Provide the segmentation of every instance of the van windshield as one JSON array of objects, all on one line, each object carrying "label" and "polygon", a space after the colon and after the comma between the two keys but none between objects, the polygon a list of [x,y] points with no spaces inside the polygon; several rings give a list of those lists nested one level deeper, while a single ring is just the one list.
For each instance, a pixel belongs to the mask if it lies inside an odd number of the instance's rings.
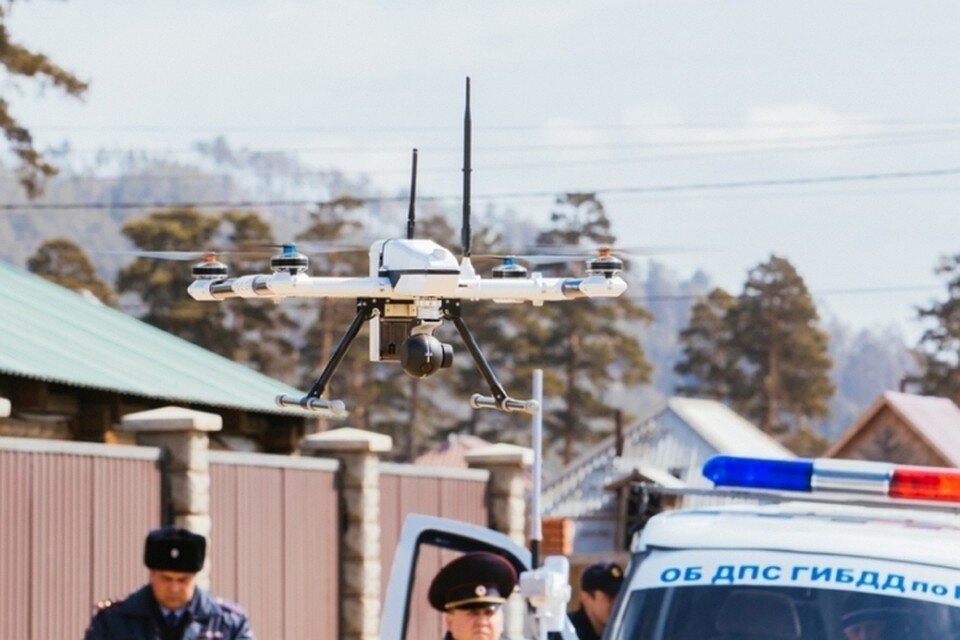
[{"label": "van windshield", "polygon": [[827,589],[768,586],[712,586],[685,586],[639,589],[628,594],[620,621],[610,637],[614,640],[940,640],[960,638],[960,609],[949,604],[875,594]]}]

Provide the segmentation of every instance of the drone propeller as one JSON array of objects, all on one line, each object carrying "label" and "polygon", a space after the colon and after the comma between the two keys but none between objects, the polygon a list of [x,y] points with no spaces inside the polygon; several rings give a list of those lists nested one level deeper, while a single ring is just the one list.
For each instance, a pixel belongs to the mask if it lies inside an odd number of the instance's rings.
[{"label": "drone propeller", "polygon": [[511,253],[496,253],[474,254],[473,258],[493,260],[513,259],[535,266],[553,264],[563,264],[581,261],[588,261],[599,257],[620,256],[630,259],[645,257],[626,248],[606,246],[599,246],[592,248],[570,245],[535,245],[523,251]]},{"label": "drone propeller", "polygon": [[[299,241],[293,244],[302,253],[318,255],[324,254],[355,253],[366,252],[370,249],[369,245],[365,245],[350,243],[323,241]],[[268,246],[281,249],[292,244],[273,244]]]},{"label": "drone propeller", "polygon": [[585,245],[581,244],[566,245],[562,244],[554,245],[545,244],[541,245],[532,245],[525,248],[524,253],[537,254],[545,254],[555,256],[566,256],[573,259],[584,258],[594,255],[601,251],[608,251],[613,255],[629,258],[637,259],[660,255],[680,253],[710,251],[709,247],[681,246],[654,246],[646,245],[624,246],[608,244]]},{"label": "drone propeller", "polygon": [[95,251],[94,253],[109,255],[125,256],[139,258],[145,258],[161,260],[182,261],[189,261],[202,259],[208,256],[218,256],[228,252],[216,251],[212,250],[208,251],[171,251],[163,250],[151,251],[131,250],[127,251],[123,250],[116,250],[114,251]]},{"label": "drone propeller", "polygon": [[589,268],[598,260],[602,262],[608,259],[616,260],[641,260],[653,256],[680,253],[712,251],[716,249],[701,247],[669,247],[596,245],[591,247],[583,245],[532,245],[517,253],[498,253],[474,254],[475,259],[522,262],[532,267],[567,264],[578,262],[586,262]]},{"label": "drone propeller", "polygon": [[623,260],[615,256],[612,249],[606,247],[597,249],[592,255],[560,254],[481,254],[473,256],[479,259],[495,259],[501,262],[491,270],[494,278],[522,278],[527,276],[527,269],[519,263],[524,262],[532,267],[543,265],[572,263],[579,260],[585,262],[587,274],[596,274],[610,277],[623,271]]}]

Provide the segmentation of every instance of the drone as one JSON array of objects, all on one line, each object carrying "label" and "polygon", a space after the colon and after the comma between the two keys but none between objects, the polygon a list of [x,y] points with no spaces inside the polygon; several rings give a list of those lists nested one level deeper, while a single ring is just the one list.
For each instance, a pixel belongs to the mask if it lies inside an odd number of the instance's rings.
[{"label": "drone", "polygon": [[347,415],[344,401],[323,398],[327,386],[364,324],[370,322],[369,358],[371,362],[399,362],[405,374],[422,379],[452,365],[454,348],[432,335],[447,320],[453,324],[489,389],[489,395],[477,393],[470,398],[470,407],[533,414],[540,410],[538,401],[511,398],[499,381],[462,316],[462,301],[488,300],[497,303],[530,303],[541,307],[544,302],[589,298],[614,298],[626,292],[627,284],[620,275],[624,263],[608,248],[599,249],[598,254],[586,261],[585,277],[545,277],[539,272],[530,273],[515,257],[506,256],[487,278],[480,277],[471,261],[470,195],[471,149],[470,81],[467,77],[464,122],[464,151],[461,244],[463,248],[459,261],[451,251],[431,240],[414,238],[417,153],[414,149],[409,212],[406,237],[377,240],[369,247],[369,274],[364,277],[317,277],[308,275],[309,259],[292,244],[283,244],[270,261],[271,273],[227,277],[227,267],[212,255],[192,267],[194,281],[188,286],[188,294],[197,301],[220,301],[233,298],[270,298],[278,301],[285,298],[356,299],[356,314],[310,390],[302,397],[278,395],[275,402],[282,407],[296,407],[334,417]]}]

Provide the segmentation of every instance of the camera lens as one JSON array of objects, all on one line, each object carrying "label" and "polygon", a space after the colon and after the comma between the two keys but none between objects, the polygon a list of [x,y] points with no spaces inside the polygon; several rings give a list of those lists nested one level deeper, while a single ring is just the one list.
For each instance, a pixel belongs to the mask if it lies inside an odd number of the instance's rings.
[{"label": "camera lens", "polygon": [[441,342],[432,336],[425,334],[418,334],[407,337],[401,345],[400,354],[401,365],[406,373],[412,377],[421,378],[434,374],[442,368],[450,367],[452,363],[453,353],[452,346]]}]

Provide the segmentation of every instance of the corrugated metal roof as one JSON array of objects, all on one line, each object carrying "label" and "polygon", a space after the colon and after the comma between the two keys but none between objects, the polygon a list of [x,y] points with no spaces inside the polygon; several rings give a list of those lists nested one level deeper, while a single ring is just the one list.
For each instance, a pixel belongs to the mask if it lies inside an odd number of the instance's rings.
[{"label": "corrugated metal roof", "polygon": [[926,396],[888,391],[883,394],[884,399],[929,443],[954,466],[960,466],[960,409],[950,398]]},{"label": "corrugated metal roof", "polygon": [[[644,456],[649,454],[649,429],[662,430],[677,419],[682,426],[696,434],[713,453],[760,457],[793,458],[797,456],[750,422],[717,400],[670,397],[663,407],[627,427],[624,431],[626,445],[624,462],[617,464],[614,436],[609,436],[579,457],[546,483],[542,500],[544,514],[549,516],[580,517],[612,508],[613,496],[604,487],[624,475],[623,465],[651,464]],[[676,459],[678,465],[689,466],[690,460]],[[699,461],[694,472],[699,477]]]},{"label": "corrugated metal roof", "polygon": [[442,467],[467,468],[466,453],[475,449],[489,447],[492,443],[479,437],[467,434],[451,434],[447,441],[440,446],[425,452],[415,458],[413,464],[420,466]]},{"label": "corrugated metal roof", "polygon": [[733,454],[747,456],[787,458],[796,457],[793,453],[759,428],[720,402],[706,399],[671,397],[668,401],[669,408],[677,414],[693,429],[721,454]]},{"label": "corrugated metal roof", "polygon": [[0,372],[29,378],[162,400],[287,415],[313,415],[298,409],[283,409],[275,405],[274,398],[280,393],[302,395],[300,391],[106,306],[97,303],[12,265],[0,261]]},{"label": "corrugated metal roof", "polygon": [[926,396],[890,391],[886,391],[832,444],[823,457],[837,457],[875,418],[886,406],[897,415],[924,441],[952,465],[960,468],[960,410],[954,402],[948,398],[933,396]]}]

